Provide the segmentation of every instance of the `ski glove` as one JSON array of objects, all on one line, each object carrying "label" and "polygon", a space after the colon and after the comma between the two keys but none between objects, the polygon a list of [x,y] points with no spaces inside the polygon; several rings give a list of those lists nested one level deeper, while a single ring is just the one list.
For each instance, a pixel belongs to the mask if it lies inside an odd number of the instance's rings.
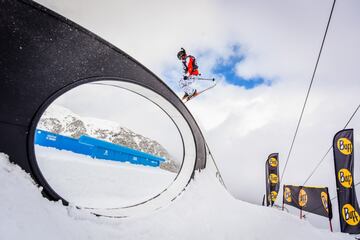
[{"label": "ski glove", "polygon": [[183,79],[186,80],[189,78],[186,76],[184,76]]}]

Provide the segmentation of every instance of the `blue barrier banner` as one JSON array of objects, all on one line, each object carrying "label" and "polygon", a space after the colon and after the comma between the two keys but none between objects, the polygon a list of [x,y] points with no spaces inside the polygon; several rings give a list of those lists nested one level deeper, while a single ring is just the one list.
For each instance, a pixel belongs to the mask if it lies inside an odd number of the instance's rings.
[{"label": "blue barrier banner", "polygon": [[78,139],[73,138],[57,134],[42,130],[37,129],[35,136],[35,144],[42,146],[55,148],[61,150],[65,150],[80,154],[87,155],[93,158],[100,159],[124,162],[128,162],[134,164],[139,164],[149,166],[158,167],[165,159],[154,155],[133,149],[120,145],[101,140],[87,136],[83,135]]}]

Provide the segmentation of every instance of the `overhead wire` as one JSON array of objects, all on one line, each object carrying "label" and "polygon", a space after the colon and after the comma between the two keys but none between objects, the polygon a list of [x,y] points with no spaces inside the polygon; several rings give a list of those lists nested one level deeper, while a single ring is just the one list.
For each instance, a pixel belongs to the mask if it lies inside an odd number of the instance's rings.
[{"label": "overhead wire", "polygon": [[[357,111],[360,107],[360,103],[359,105],[352,115],[349,120],[346,124],[344,128],[345,129],[355,115]],[[313,211],[314,211],[320,208],[321,207],[323,206],[321,205],[317,207],[305,214],[303,215],[305,216]],[[354,189],[355,188],[360,184],[360,181],[358,182],[354,185]],[[332,201],[338,197],[336,196],[335,196],[331,198],[330,201]]]},{"label": "overhead wire", "polygon": [[[302,185],[304,186],[313,175],[319,167],[321,164],[325,159],[328,154],[333,147],[331,146],[333,145],[331,145],[325,154],[317,164],[305,181]],[[346,128],[353,118],[357,112],[360,107],[360,104],[359,104],[343,128],[344,129]]]},{"label": "overhead wire", "polygon": [[[306,180],[302,186],[304,186],[306,183],[311,177],[315,172],[322,162],[326,157],[329,152],[333,147],[331,145],[330,147],[326,153],[318,163]],[[360,104],[359,104],[348,120],[343,129],[345,129],[354,117],[359,109],[360,108]],[[318,208],[323,207],[321,206],[323,205],[319,206],[308,212],[311,213],[313,211],[317,210]],[[354,185],[354,187],[358,186],[360,183],[360,181]],[[337,198],[337,196],[336,196],[332,198],[329,200],[331,201]],[[305,216],[309,213],[305,214],[303,215]]]},{"label": "overhead wire", "polygon": [[287,165],[290,158],[291,154],[299,128],[299,127],[301,123],[304,112],[308,99],[311,90],[318,65],[321,55],[328,30],[331,20],[336,1],[337,0],[334,0],[333,3],[325,31],[320,49],[315,66],[313,72],[311,80],[309,85],[304,103],[301,112],[297,125],[292,141],[287,157],[284,168],[281,175],[280,182],[282,182],[284,175],[285,174]]}]

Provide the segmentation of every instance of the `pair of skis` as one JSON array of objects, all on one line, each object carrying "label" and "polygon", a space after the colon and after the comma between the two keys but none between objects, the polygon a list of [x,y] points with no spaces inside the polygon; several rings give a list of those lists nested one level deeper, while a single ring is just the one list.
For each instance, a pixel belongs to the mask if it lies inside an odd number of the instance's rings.
[{"label": "pair of skis", "polygon": [[193,79],[203,81],[212,81],[213,83],[212,85],[200,91],[199,91],[192,95],[184,99],[183,102],[185,103],[197,96],[198,96],[203,93],[215,87],[217,83],[215,80],[215,78],[207,78],[197,77],[193,77]]}]

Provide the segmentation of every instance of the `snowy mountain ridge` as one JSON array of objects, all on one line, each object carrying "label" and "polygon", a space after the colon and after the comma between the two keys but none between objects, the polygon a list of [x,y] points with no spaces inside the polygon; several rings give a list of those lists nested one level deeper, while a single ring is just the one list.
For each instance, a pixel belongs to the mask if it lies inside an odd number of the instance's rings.
[{"label": "snowy mountain ridge", "polygon": [[79,116],[70,110],[64,107],[58,105],[52,104],[44,113],[38,122],[37,129],[48,131],[57,134],[59,134],[77,139],[81,136],[85,135],[113,143],[121,145],[137,150],[165,158],[167,160],[159,167],[174,172],[178,172],[180,166],[175,162],[173,158],[163,146],[156,141],[136,133],[129,129],[125,128],[114,122],[106,120]]}]

